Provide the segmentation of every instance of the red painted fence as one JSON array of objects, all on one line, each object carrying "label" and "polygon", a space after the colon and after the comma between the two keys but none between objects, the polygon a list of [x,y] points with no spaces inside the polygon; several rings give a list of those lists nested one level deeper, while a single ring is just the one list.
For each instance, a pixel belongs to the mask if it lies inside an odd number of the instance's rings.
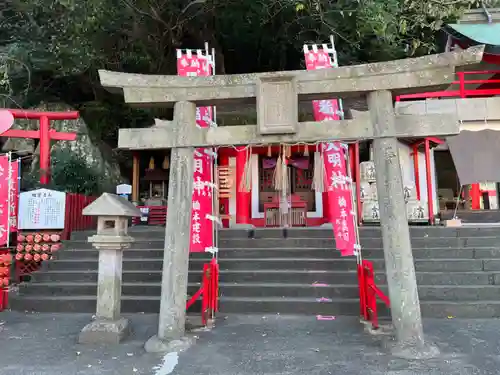
[{"label": "red painted fence", "polygon": [[89,216],[83,216],[82,211],[85,207],[94,201],[97,197],[87,196],[81,194],[67,193],[66,196],[65,227],[62,235],[62,239],[66,240],[70,239],[71,233],[74,231],[90,230],[96,228],[96,218]]}]

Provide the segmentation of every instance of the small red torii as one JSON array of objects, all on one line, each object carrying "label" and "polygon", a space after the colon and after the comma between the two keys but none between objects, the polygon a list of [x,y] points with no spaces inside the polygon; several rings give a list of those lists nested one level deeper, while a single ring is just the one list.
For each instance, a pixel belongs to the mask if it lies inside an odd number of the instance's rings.
[{"label": "small red torii", "polygon": [[[58,132],[54,129],[50,129],[50,120],[74,120],[79,118],[79,112],[75,111],[61,112],[42,112],[30,110],[2,109],[0,112],[0,137],[22,138],[33,139],[39,139],[40,153],[40,183],[45,185],[49,183],[50,179],[50,152],[51,140],[58,140],[72,141],[76,140],[77,133],[71,132]],[[10,129],[16,119],[32,119],[39,120],[39,130],[33,130]]]}]

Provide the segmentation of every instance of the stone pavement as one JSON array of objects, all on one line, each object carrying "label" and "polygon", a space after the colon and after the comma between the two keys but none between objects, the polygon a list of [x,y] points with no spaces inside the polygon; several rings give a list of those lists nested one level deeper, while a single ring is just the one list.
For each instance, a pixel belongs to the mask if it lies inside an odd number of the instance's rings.
[{"label": "stone pavement", "polygon": [[108,347],[78,345],[76,339],[79,331],[91,318],[85,314],[41,314],[2,312],[0,316],[0,375],[116,375],[136,374],[141,375],[280,375],[304,374],[313,375],[342,374],[377,375],[458,375],[466,374],[483,375],[500,373],[500,338],[500,320],[471,320],[439,319],[425,320],[424,325],[428,338],[439,346],[441,354],[438,358],[422,361],[409,361],[395,358],[387,354],[382,343],[388,336],[370,336],[356,319],[345,317],[330,321],[318,321],[313,317],[281,316],[277,315],[219,318],[217,327],[210,332],[200,332],[198,342],[186,352],[155,355],[144,353],[143,347],[144,341],[156,332],[157,317],[153,315],[140,315],[128,316],[135,331],[131,338],[121,345]]}]

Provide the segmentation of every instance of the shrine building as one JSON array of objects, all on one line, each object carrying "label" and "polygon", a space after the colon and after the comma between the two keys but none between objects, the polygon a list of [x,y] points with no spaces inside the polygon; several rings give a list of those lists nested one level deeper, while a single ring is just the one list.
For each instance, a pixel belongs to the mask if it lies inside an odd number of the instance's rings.
[{"label": "shrine building", "polygon": [[[496,9],[470,11],[456,24],[446,25],[443,31],[445,49],[449,50],[481,44],[486,45],[483,61],[467,71],[459,71],[455,82],[440,91],[407,95],[395,98],[395,111],[400,114],[412,114],[458,112],[463,134],[448,140],[435,138],[399,140],[399,150],[409,223],[435,224],[444,219],[474,213],[494,214],[493,221],[500,222],[500,215],[498,199],[500,194],[500,175],[492,181],[484,166],[479,168],[467,162],[473,159],[465,150],[458,152],[457,141],[478,143],[482,140],[480,131],[493,131],[496,137],[500,128],[500,109],[487,107],[488,102],[481,99],[500,95],[500,11]],[[219,185],[218,205],[224,226],[249,225],[256,227],[280,226],[276,214],[279,208],[279,194],[273,187],[275,168],[279,158],[287,158],[288,198],[291,205],[291,226],[320,226],[329,222],[327,214],[327,193],[313,189],[314,174],[321,158],[317,145],[298,144],[285,149],[278,145],[267,145],[235,148],[223,147],[218,150],[217,168],[214,172]],[[150,224],[164,224],[168,189],[169,151],[164,149],[138,150],[128,147],[133,153],[132,200],[140,206],[148,209]],[[378,223],[379,214],[371,141],[349,144],[350,172],[354,182],[353,193],[360,223]],[[241,123],[242,117],[255,124],[255,113],[248,112],[248,108],[231,108],[217,107],[217,122],[226,125]],[[299,116],[303,121],[312,120],[312,103],[299,103]],[[362,104],[345,102],[344,111],[365,110]],[[464,176],[463,169],[477,169],[476,175]],[[247,189],[240,189],[243,180],[249,181]],[[472,215],[472,220],[481,221],[481,215]],[[120,135],[129,130],[121,128]],[[475,152],[484,146],[476,145]]]}]

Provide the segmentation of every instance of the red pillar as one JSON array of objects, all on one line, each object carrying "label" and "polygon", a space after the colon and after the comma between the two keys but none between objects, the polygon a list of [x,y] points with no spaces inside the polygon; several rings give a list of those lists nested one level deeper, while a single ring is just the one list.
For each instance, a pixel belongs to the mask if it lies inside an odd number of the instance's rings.
[{"label": "red pillar", "polygon": [[40,140],[39,144],[40,148],[40,170],[41,174],[40,179],[40,183],[44,185],[48,184],[50,180],[50,136],[49,131],[50,127],[49,118],[46,116],[40,116]]},{"label": "red pillar", "polygon": [[357,211],[358,225],[362,225],[362,206],[360,190],[360,157],[359,142],[354,143],[354,161],[355,173],[356,195]]},{"label": "red pillar", "polygon": [[[228,167],[229,165],[229,157],[221,150],[223,149],[219,149],[219,156],[218,154],[219,162],[219,166],[224,167]],[[221,210],[221,214],[225,216],[230,214],[229,213],[229,199],[227,198],[221,198],[220,201]],[[229,221],[228,219],[224,219],[222,221],[224,229],[229,227]]]},{"label": "red pillar", "polygon": [[428,205],[429,217],[429,221],[431,225],[434,224],[433,203],[433,193],[432,195],[433,189],[431,175],[430,149],[430,143],[428,139],[424,140],[425,154],[425,166],[426,172],[427,194]]},{"label": "red pillar", "polygon": [[244,178],[246,163],[247,165],[248,152],[246,147],[238,147],[236,154],[236,224],[251,224],[250,215],[250,211],[251,193],[249,192],[241,191],[241,185]]},{"label": "red pillar", "polygon": [[480,185],[479,183],[473,183],[475,184],[471,184],[470,192],[469,192],[471,200],[471,209],[474,210],[480,210],[480,202],[481,198]]},{"label": "red pillar", "polygon": [[[415,185],[417,201],[418,200],[420,201],[421,197],[420,186],[419,165],[418,154],[418,144],[414,144],[416,145],[413,145],[413,159],[414,169]],[[427,158],[426,160],[426,165],[427,163]]]}]

